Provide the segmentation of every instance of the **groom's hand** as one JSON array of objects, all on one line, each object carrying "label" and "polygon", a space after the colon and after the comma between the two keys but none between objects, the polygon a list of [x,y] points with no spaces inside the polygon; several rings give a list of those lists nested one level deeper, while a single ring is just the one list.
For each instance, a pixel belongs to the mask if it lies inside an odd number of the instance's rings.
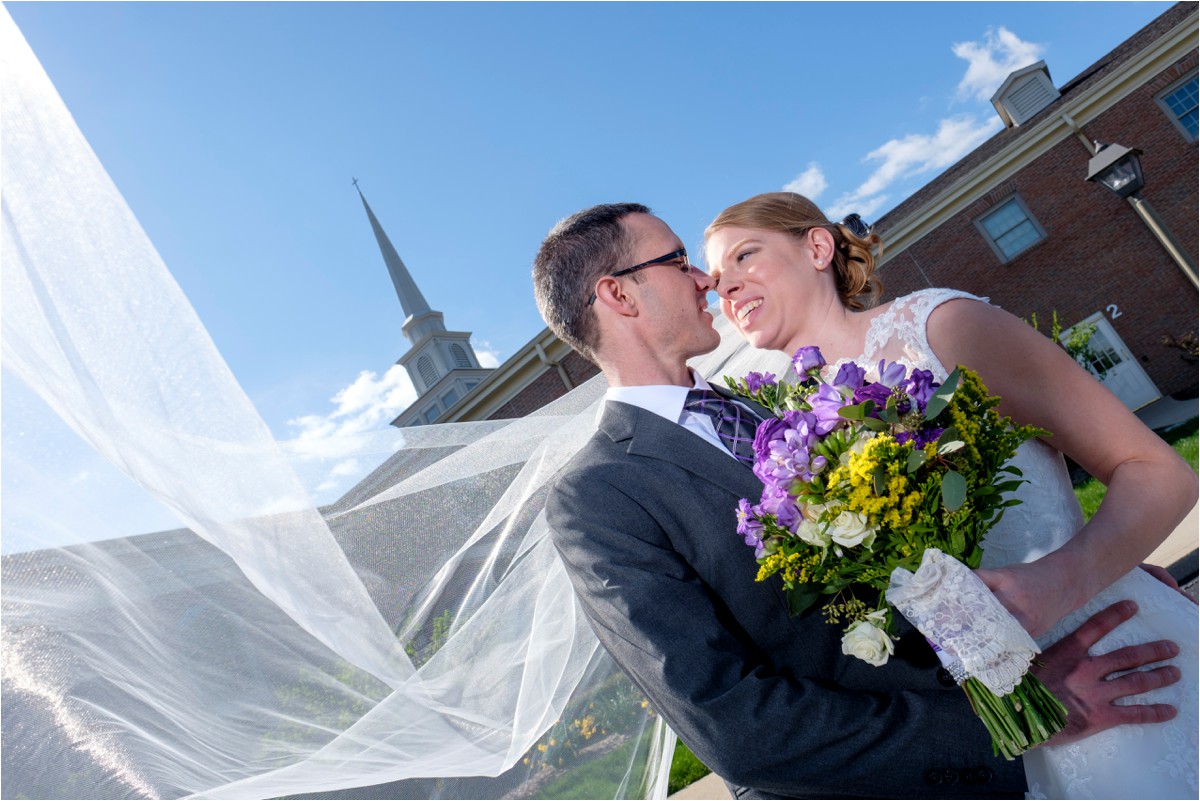
[{"label": "groom's hand", "polygon": [[1180,669],[1170,665],[1113,676],[1117,672],[1131,670],[1174,657],[1180,651],[1175,643],[1164,640],[1124,647],[1100,656],[1089,655],[1088,649],[1113,629],[1136,614],[1137,606],[1133,601],[1121,601],[1101,611],[1082,624],[1078,630],[1049,648],[1042,655],[1043,666],[1034,666],[1034,672],[1068,709],[1067,727],[1049,742],[1056,745],[1071,742],[1117,725],[1164,722],[1175,717],[1178,711],[1169,704],[1148,704],[1116,705],[1115,700],[1172,684],[1180,680]]}]

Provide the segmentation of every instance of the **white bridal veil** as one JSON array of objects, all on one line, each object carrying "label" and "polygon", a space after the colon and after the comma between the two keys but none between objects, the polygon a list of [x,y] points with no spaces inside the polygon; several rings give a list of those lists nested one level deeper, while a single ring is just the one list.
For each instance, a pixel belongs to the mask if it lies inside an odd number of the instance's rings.
[{"label": "white bridal veil", "polygon": [[[7,401],[18,390],[54,412],[80,438],[176,515],[182,527],[159,533],[128,532],[85,544],[41,548],[3,556],[3,796],[45,798],[204,797],[663,797],[674,738],[594,640],[547,535],[541,507],[547,483],[591,432],[603,384],[594,380],[528,418],[388,431],[347,443],[347,453],[373,454],[384,465],[336,504],[318,510],[308,498],[285,449],[275,442],[7,14],[0,11],[2,78],[2,327],[6,436],[26,433]],[[49,450],[6,486],[6,507],[34,484],[70,491]],[[696,366],[708,375],[736,369],[746,356],[731,342]],[[6,538],[28,517],[7,515]],[[36,510],[53,527],[55,507]]]}]

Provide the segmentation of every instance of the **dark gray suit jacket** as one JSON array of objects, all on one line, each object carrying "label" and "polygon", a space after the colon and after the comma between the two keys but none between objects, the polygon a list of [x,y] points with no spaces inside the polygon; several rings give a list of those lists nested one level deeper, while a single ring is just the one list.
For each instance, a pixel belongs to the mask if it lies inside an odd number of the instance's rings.
[{"label": "dark gray suit jacket", "polygon": [[551,493],[546,508],[554,539],[597,637],[683,741],[742,798],[920,797],[925,798],[1020,796],[1026,788],[1022,763],[993,758],[986,730],[974,716],[962,691],[952,684],[919,634],[908,627],[888,665],[877,668],[841,653],[840,626],[826,624],[819,611],[789,619],[779,579],[756,583],[757,562],[736,531],[735,509],[739,497],[757,501],[762,486],[749,469],[679,425],[632,405],[608,402],[597,433],[567,467]]}]

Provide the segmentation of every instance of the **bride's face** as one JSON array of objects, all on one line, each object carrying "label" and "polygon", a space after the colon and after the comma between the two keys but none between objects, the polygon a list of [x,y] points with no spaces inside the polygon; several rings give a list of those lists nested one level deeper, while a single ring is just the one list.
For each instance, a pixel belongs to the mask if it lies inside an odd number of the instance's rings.
[{"label": "bride's face", "polygon": [[829,257],[811,236],[796,237],[783,233],[740,227],[726,227],[715,231],[706,244],[706,258],[712,276],[717,280],[722,312],[749,343],[758,348],[785,351],[801,336],[804,323],[814,318],[822,307],[828,304],[828,276],[825,271]]}]

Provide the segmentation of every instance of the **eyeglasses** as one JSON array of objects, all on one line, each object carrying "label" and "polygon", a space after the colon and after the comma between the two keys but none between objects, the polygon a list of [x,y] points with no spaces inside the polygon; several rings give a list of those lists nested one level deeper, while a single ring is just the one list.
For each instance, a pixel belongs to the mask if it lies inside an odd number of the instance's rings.
[{"label": "eyeglasses", "polygon": [[[681,260],[679,264],[672,265],[687,274],[692,268],[685,248],[654,259],[608,274],[611,277],[620,277],[654,265],[663,264]],[[585,305],[590,307],[598,298],[594,291]]]}]

